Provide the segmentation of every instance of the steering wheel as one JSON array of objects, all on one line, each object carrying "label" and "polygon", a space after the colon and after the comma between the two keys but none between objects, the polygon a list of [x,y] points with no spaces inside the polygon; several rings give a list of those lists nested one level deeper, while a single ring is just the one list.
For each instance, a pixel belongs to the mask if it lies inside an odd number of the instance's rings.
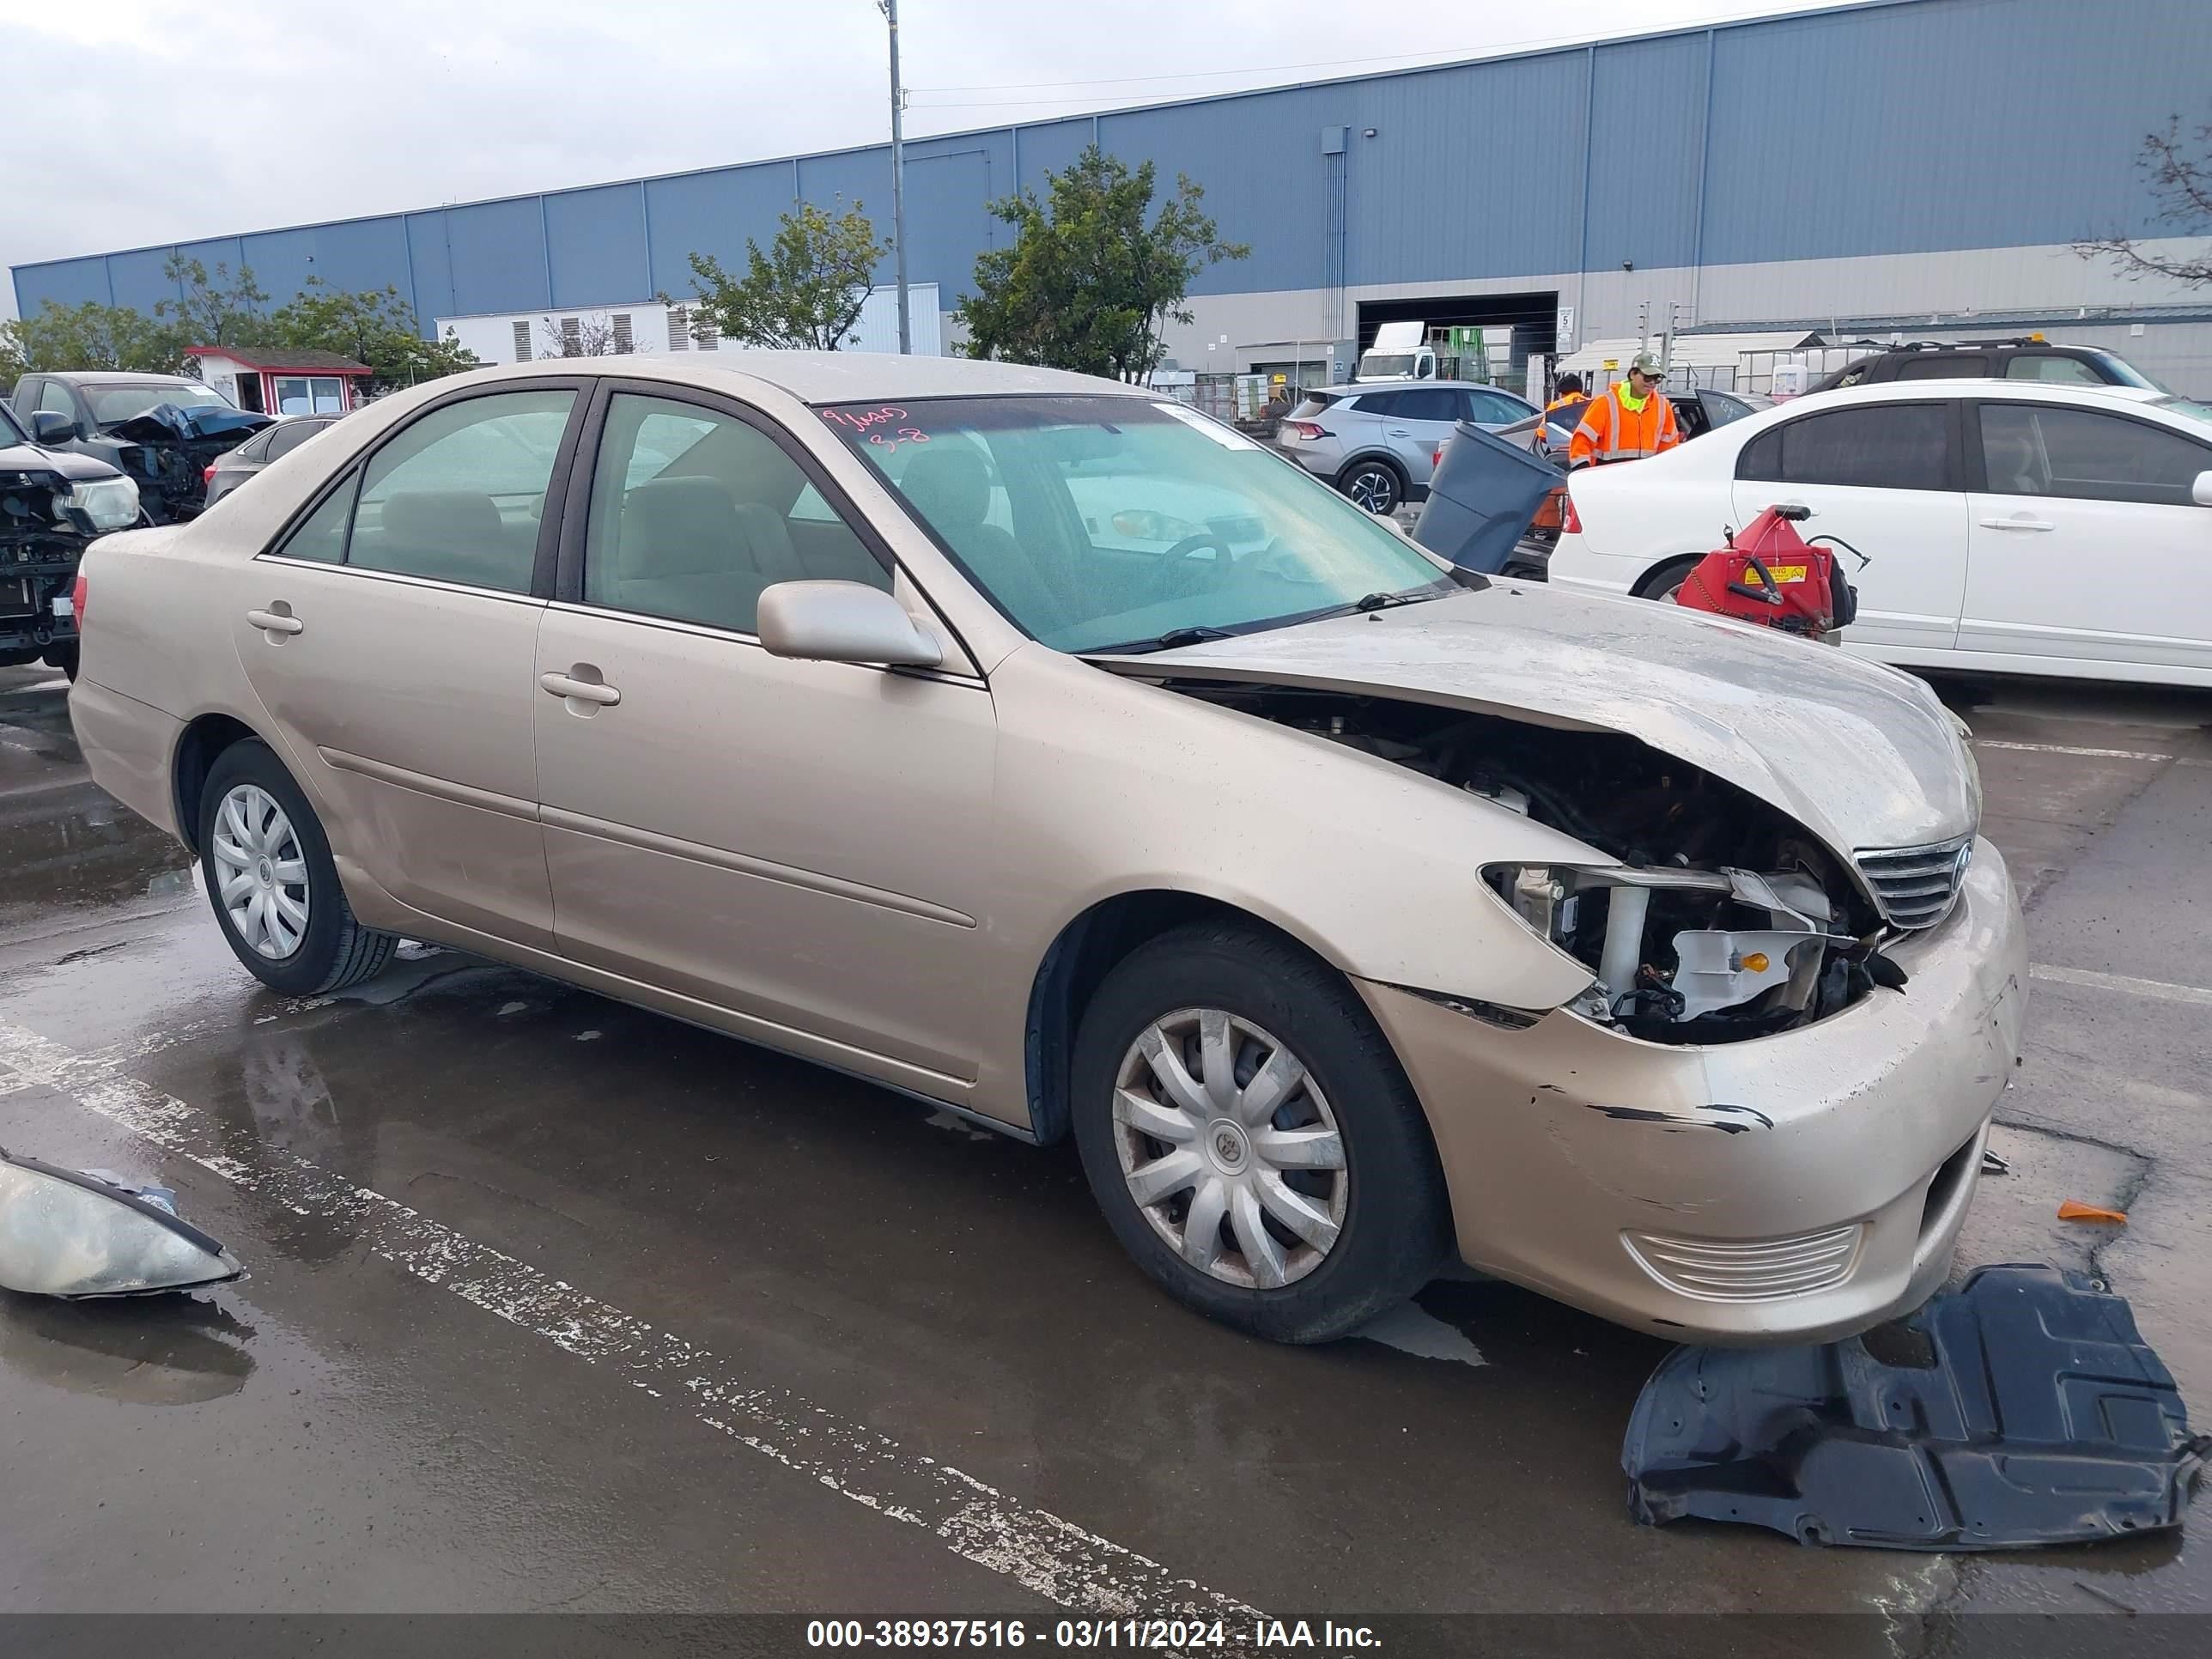
[{"label": "steering wheel", "polygon": [[[1217,591],[1226,583],[1237,557],[1221,536],[1208,530],[1190,535],[1176,543],[1163,556],[1163,585],[1173,597]],[[1200,549],[1208,547],[1218,550],[1218,558],[1200,565],[1192,556]]]}]

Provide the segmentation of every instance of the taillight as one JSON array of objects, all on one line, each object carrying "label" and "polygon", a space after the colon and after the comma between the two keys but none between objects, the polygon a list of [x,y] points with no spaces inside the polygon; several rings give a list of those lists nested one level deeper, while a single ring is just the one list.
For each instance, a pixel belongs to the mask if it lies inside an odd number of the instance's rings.
[{"label": "taillight", "polygon": [[1325,428],[1311,422],[1287,421],[1283,423],[1283,429],[1298,439],[1308,441],[1316,441],[1325,435]]},{"label": "taillight", "polygon": [[1432,452],[1431,459],[1432,470],[1440,466],[1442,455],[1444,452],[1444,447],[1440,444]]},{"label": "taillight", "polygon": [[72,589],[72,610],[76,628],[81,635],[83,630],[88,587],[87,576],[81,568],[76,575]]},{"label": "taillight", "polygon": [[1583,527],[1570,490],[1566,495],[1564,505],[1561,528],[1562,534],[1582,534]]},{"label": "taillight", "polygon": [[203,479],[204,486],[211,486],[217,467],[213,464],[210,464],[203,469]]}]

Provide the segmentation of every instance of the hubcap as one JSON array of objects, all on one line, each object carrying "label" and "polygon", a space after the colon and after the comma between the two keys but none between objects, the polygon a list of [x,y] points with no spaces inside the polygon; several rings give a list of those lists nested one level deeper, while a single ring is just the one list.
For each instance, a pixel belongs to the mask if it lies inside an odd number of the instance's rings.
[{"label": "hubcap", "polygon": [[243,783],[228,790],[219,806],[210,848],[218,884],[217,899],[240,939],[258,955],[282,961],[298,951],[309,925],[309,897],[307,866],[295,830],[275,798],[256,786]]},{"label": "hubcap", "polygon": [[1371,514],[1384,514],[1394,509],[1395,501],[1395,482],[1388,472],[1377,468],[1369,468],[1356,473],[1351,481],[1348,495],[1353,502]]},{"label": "hubcap", "polygon": [[1189,1265],[1231,1285],[1268,1290],[1295,1282],[1320,1266],[1340,1236],[1348,1196],[1348,1173],[1339,1127],[1320,1089],[1290,1049],[1261,1027],[1218,1009],[1190,1008],[1165,1015],[1145,1029],[1126,1053],[1117,1077],[1114,1112],[1117,1154],[1131,1194],[1156,1233]]}]

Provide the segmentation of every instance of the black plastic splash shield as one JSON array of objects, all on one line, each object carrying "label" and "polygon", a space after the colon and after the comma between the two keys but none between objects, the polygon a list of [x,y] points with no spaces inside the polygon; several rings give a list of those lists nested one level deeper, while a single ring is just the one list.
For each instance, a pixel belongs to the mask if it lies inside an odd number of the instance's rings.
[{"label": "black plastic splash shield", "polygon": [[1996,1549],[2123,1536],[2179,1526],[2212,1446],[2212,1437],[2189,1434],[2185,1406],[2168,1370],[2139,1336],[2128,1302],[2082,1276],[2042,1265],[1986,1266],[1901,1323],[1831,1345],[1770,1349],[1678,1348],[1662,1362],[1639,1397],[1622,1449],[1634,1517],[1649,1525],[1690,1516],[1766,1526],[1810,1543],[1928,1550]]}]

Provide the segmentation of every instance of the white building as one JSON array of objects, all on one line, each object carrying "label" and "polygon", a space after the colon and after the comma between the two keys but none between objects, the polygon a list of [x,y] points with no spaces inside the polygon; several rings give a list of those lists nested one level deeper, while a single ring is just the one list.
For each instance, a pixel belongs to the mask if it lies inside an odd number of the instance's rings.
[{"label": "white building", "polygon": [[[435,327],[441,338],[451,334],[484,363],[508,363],[548,357],[744,349],[715,337],[711,325],[681,301],[672,306],[653,300],[608,305],[436,318]],[[886,285],[870,290],[845,349],[891,353],[897,350],[896,289]],[[908,284],[910,340],[915,355],[944,356],[943,329],[936,283]]]}]

